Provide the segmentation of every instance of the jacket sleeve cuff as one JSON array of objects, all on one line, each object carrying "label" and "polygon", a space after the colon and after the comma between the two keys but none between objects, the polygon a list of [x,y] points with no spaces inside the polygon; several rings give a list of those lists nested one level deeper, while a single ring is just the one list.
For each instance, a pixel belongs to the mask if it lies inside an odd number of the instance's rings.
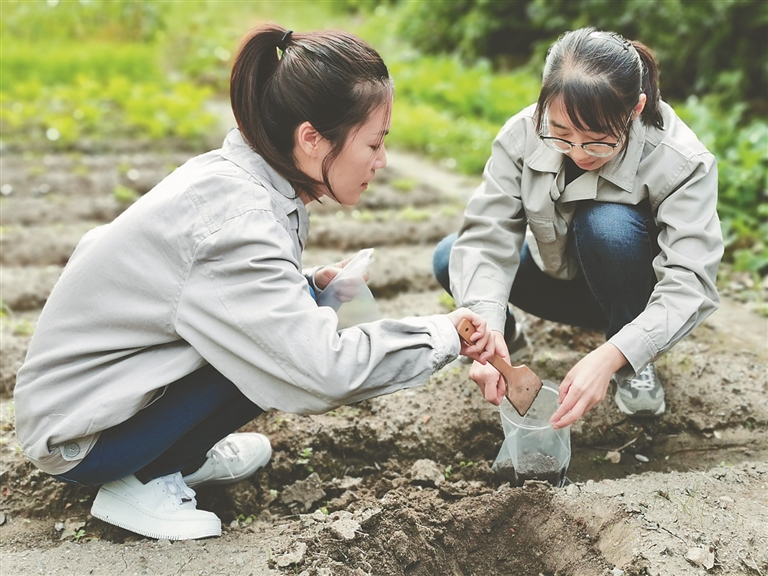
[{"label": "jacket sleeve cuff", "polygon": [[302,270],[302,274],[306,279],[310,287],[313,294],[315,301],[319,295],[324,291],[318,288],[314,281],[315,274],[320,267],[321,266],[316,266],[311,268]]},{"label": "jacket sleeve cuff", "polygon": [[616,373],[624,377],[634,376],[647,366],[658,354],[658,350],[650,338],[640,327],[630,323],[625,326],[608,341],[619,349],[628,361],[628,365],[621,369]]},{"label": "jacket sleeve cuff", "polygon": [[460,343],[458,333],[452,322],[444,315],[435,315],[431,317],[433,328],[433,337],[435,344],[435,354],[436,364],[435,371],[440,369],[450,363],[459,355],[460,349]]},{"label": "jacket sleeve cuff", "polygon": [[507,310],[506,306],[502,306],[497,303],[491,302],[479,302],[469,306],[469,309],[483,318],[486,322],[489,330],[496,330],[504,335],[507,317]]}]

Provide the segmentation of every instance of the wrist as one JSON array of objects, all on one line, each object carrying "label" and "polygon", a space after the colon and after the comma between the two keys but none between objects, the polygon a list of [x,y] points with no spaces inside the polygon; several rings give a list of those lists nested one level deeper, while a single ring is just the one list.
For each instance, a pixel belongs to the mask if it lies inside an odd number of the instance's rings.
[{"label": "wrist", "polygon": [[600,355],[601,362],[614,373],[616,372],[628,364],[628,360],[620,350],[613,344],[609,342],[606,342],[595,351]]}]

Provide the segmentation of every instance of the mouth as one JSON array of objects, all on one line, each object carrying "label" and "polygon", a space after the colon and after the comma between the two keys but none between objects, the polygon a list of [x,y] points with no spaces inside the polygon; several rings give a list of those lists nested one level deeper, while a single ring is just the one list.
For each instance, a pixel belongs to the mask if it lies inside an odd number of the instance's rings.
[{"label": "mouth", "polygon": [[591,169],[595,165],[595,161],[593,160],[585,162],[581,162],[577,161],[574,160],[578,167],[587,170]]}]

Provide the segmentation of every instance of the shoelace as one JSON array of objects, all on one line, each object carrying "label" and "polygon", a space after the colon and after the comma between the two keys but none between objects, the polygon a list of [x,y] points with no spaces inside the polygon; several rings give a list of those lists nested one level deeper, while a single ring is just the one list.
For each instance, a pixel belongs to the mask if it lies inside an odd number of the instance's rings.
[{"label": "shoelace", "polygon": [[180,473],[166,476],[163,479],[167,488],[170,493],[178,498],[178,503],[183,504],[191,502],[196,506],[195,492],[193,489],[188,487],[184,482]]},{"label": "shoelace", "polygon": [[630,386],[636,390],[647,391],[653,390],[656,385],[655,375],[651,366],[650,365],[630,381]]},{"label": "shoelace", "polygon": [[239,449],[234,443],[227,440],[218,443],[210,452],[210,457],[214,459],[217,464],[222,466],[227,472],[231,478],[235,478],[235,474],[230,467],[228,463],[236,461],[239,457]]}]

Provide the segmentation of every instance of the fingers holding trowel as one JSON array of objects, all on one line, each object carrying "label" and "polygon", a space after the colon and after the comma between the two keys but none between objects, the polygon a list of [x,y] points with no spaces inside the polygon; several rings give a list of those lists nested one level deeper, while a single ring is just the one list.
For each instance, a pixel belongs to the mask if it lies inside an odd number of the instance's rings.
[{"label": "fingers holding trowel", "polygon": [[[543,384],[538,376],[525,365],[513,367],[495,353],[487,360],[494,368],[500,372],[506,383],[506,397],[520,415],[524,416],[534,401]],[[463,321],[458,324],[457,329],[460,337],[467,342],[471,342],[470,338],[474,331],[474,327],[469,321]]]}]

